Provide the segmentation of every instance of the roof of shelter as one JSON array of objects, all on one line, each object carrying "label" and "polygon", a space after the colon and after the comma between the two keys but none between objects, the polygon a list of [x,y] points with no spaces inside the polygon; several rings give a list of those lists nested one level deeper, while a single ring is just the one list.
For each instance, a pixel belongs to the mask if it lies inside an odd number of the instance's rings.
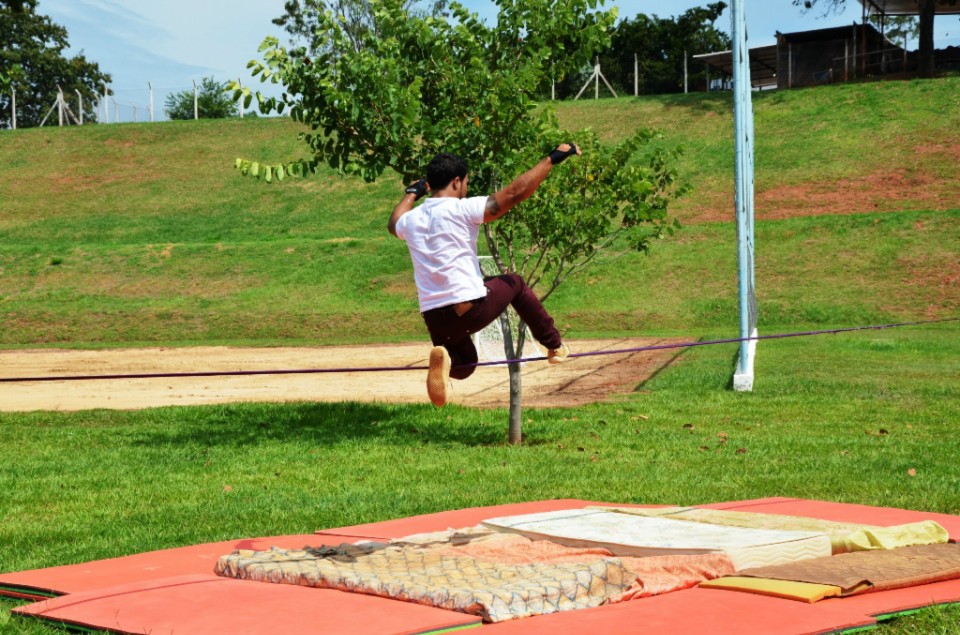
[{"label": "roof of shelter", "polygon": [[866,30],[869,37],[881,37],[881,33],[872,25],[868,23],[864,24],[854,23],[846,26],[830,27],[822,29],[795,32],[791,33],[783,33],[777,32],[777,35],[782,37],[785,41],[795,43],[822,42],[837,39],[843,39],[851,36],[851,30],[856,29],[858,34]]},{"label": "roof of shelter", "polygon": [[[867,10],[889,16],[915,15],[919,15],[919,0],[860,0],[861,4],[866,6]],[[948,0],[937,0],[936,5],[936,14],[941,15],[956,14],[960,14],[960,3],[953,3]]]},{"label": "roof of shelter", "polygon": [[[749,49],[751,83],[753,87],[775,85],[777,82],[776,78],[777,66],[777,44],[768,46],[758,47]],[[727,75],[733,75],[733,59],[732,50],[712,53],[694,55],[693,59],[699,60]]]}]

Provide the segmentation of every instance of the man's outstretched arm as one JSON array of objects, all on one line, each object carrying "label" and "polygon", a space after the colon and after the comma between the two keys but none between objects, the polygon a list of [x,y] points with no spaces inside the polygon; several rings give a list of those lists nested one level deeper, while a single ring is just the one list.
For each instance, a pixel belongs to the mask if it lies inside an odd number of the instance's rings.
[{"label": "man's outstretched arm", "polygon": [[581,150],[574,143],[563,143],[528,171],[520,175],[505,187],[488,198],[485,207],[484,222],[490,222],[501,217],[516,205],[530,197],[541,183],[545,180],[553,166],[561,162],[569,156],[581,154]]}]

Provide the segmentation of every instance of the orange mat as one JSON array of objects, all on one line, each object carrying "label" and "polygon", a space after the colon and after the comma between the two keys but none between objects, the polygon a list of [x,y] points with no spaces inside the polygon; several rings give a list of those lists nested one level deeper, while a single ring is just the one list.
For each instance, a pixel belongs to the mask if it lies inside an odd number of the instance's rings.
[{"label": "orange mat", "polygon": [[[810,604],[752,594],[695,588],[636,601],[573,612],[529,618],[524,620],[483,626],[479,635],[582,635],[586,633],[610,633],[625,632],[648,633],[669,633],[673,635],[745,635],[753,633],[767,635],[808,635],[837,632],[874,625],[876,620],[858,611],[837,604],[830,606],[825,602]],[[622,625],[631,625],[631,630],[624,630]]]},{"label": "orange mat", "polygon": [[211,635],[217,633],[322,633],[326,635],[390,634],[407,635],[435,633],[481,625],[479,617],[403,602],[393,602],[362,594],[284,585],[257,584],[207,575],[191,575],[114,587],[94,592],[74,594],[15,609],[15,613],[85,628],[125,633],[149,633],[153,635]]},{"label": "orange mat", "polygon": [[[219,557],[236,549],[268,549],[273,546],[285,548],[299,548],[316,541],[316,536],[312,534],[295,535],[225,541],[149,552],[79,564],[67,565],[0,575],[0,595],[38,600],[53,596],[88,591],[130,583],[161,579],[195,573],[212,574],[214,565]],[[353,540],[344,536],[343,540]]]},{"label": "orange mat", "polygon": [[[199,555],[210,551],[211,544],[66,567],[58,567],[20,574],[0,574],[0,586],[16,591],[15,584],[26,580],[37,588],[74,594],[17,609],[14,613],[38,616],[57,610],[46,617],[95,628],[124,632],[231,634],[244,632],[342,633],[346,635],[435,633],[439,630],[469,627],[474,623],[445,626],[433,610],[458,620],[469,616],[376,597],[325,590],[214,578],[207,567],[213,563]],[[637,630],[660,630],[682,635],[707,632],[734,635],[750,633],[801,635],[836,632],[875,624],[875,617],[936,604],[960,601],[960,579],[809,604],[775,598],[720,590],[692,589],[608,606],[487,625],[479,628],[534,635],[582,634],[586,629],[615,632],[625,624],[636,625]],[[548,501],[463,510],[322,531],[308,537],[308,542],[340,543],[372,538],[387,539],[423,532],[473,525],[486,518],[609,503],[564,500]],[[927,519],[938,521],[955,539],[960,536],[960,517],[904,510],[783,498],[711,504],[704,507],[799,515],[830,520],[889,526]],[[370,607],[371,616],[338,620],[340,606],[355,603]],[[151,558],[168,568],[158,579],[142,569]],[[140,577],[140,582],[125,587],[95,589],[110,580],[115,567],[114,584]],[[173,570],[196,569],[202,562],[204,574],[183,580]],[[297,627],[277,626],[289,610]],[[297,536],[290,547],[300,547],[303,536]],[[117,616],[123,614],[123,628],[118,628]],[[89,590],[81,595],[75,590],[83,585]]]}]

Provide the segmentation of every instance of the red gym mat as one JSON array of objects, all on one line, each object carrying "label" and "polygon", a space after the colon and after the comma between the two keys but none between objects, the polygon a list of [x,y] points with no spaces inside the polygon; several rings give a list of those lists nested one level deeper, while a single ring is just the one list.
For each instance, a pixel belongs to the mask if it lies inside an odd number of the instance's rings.
[{"label": "red gym mat", "polygon": [[[92,563],[0,576],[0,586],[16,592],[15,584],[26,581],[35,588],[75,594],[16,609],[15,613],[119,632],[231,634],[241,632],[341,633],[345,635],[433,633],[477,625],[473,617],[397,601],[336,591],[217,578],[209,574],[210,559],[238,548],[262,548],[269,545],[299,547],[309,543],[337,544],[365,539],[386,539],[418,533],[474,525],[486,518],[603,504],[576,500],[559,500],[461,510],[323,531],[313,535],[238,541],[163,551]],[[614,605],[481,626],[486,629],[535,635],[581,634],[588,629],[611,631],[628,624],[643,628],[685,634],[708,632],[722,634],[763,633],[793,635],[830,633],[873,625],[876,617],[931,605],[960,601],[959,580],[807,604],[752,594],[720,590],[692,589]],[[960,534],[960,517],[905,510],[782,498],[710,504],[703,507],[784,514],[888,526],[926,519],[939,521],[955,540]],[[371,617],[350,618],[353,611],[370,611]],[[136,582],[122,586],[96,589],[107,583]],[[150,562],[166,568],[155,577]],[[189,569],[202,575],[182,576]],[[88,592],[76,592],[85,585]]]},{"label": "red gym mat", "polygon": [[440,632],[481,625],[480,617],[360,594],[287,585],[254,583],[208,575],[191,575],[114,587],[96,592],[77,593],[13,610],[17,614],[36,617],[80,627],[126,633],[149,633],[153,635],[200,635],[250,633],[322,633],[326,635],[414,635]]},{"label": "red gym mat", "polygon": [[[195,573],[211,574],[218,558],[237,549],[267,550],[272,546],[284,548],[301,548],[316,542],[316,536],[311,534],[296,535],[226,541],[149,552],[79,564],[67,565],[0,575],[0,595],[39,600],[58,595],[88,591],[130,583],[160,579]],[[353,542],[353,538],[342,535],[337,542]],[[331,540],[338,538],[330,536]]]},{"label": "red gym mat", "polygon": [[828,605],[825,601],[814,605],[753,594],[695,588],[623,603],[566,613],[560,613],[483,626],[481,633],[488,635],[581,635],[585,633],[623,632],[623,625],[631,625],[636,633],[670,633],[674,635],[744,635],[752,633],[767,635],[808,635],[839,632],[843,630],[874,625],[876,620],[857,610],[849,610],[841,604]]}]

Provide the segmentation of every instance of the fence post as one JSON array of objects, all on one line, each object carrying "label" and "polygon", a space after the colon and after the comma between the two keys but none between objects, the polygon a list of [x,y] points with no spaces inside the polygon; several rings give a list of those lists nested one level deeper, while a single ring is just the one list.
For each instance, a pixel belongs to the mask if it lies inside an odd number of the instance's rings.
[{"label": "fence post", "polygon": [[84,122],[84,118],[83,107],[82,96],[79,90],[75,88],[75,93],[77,94],[78,100],[78,106],[79,114],[78,112],[79,121],[79,125],[83,126]]},{"label": "fence post", "polygon": [[64,124],[64,100],[62,88],[58,84],[58,101],[57,101],[59,121],[59,125],[61,128]]},{"label": "fence post", "polygon": [[154,107],[153,94],[152,83],[148,81],[149,97],[149,104],[150,122],[153,123],[154,121]]},{"label": "fence post", "polygon": [[638,56],[635,52],[634,57],[634,91],[635,97],[638,96]]},{"label": "fence post", "polygon": [[688,92],[688,66],[687,51],[684,49],[683,56],[684,83],[684,93],[687,94]]},{"label": "fence post", "polygon": [[17,126],[16,113],[16,90],[11,85],[11,92],[12,98],[11,102],[12,110],[12,129],[16,130]]},{"label": "fence post", "polygon": [[194,92],[194,118],[195,120],[199,119],[198,112],[198,89],[197,84],[195,80],[193,80]]},{"label": "fence post", "polygon": [[599,67],[600,69],[599,59],[597,58],[595,66],[594,76],[595,82],[595,100],[599,100]]}]

